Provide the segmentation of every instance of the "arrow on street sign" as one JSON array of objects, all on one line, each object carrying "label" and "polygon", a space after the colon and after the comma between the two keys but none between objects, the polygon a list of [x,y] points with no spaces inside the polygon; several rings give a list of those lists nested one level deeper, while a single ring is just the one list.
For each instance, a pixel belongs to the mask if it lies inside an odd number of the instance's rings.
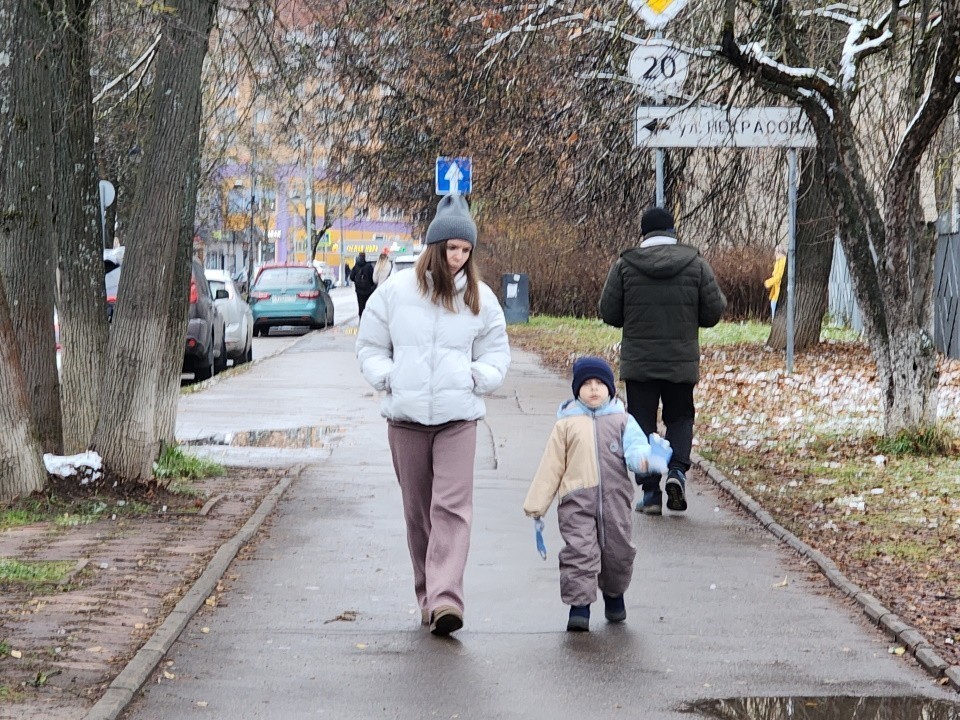
[{"label": "arrow on street sign", "polygon": [[459,183],[463,176],[463,174],[456,162],[451,163],[444,175],[444,177],[450,190],[451,194],[459,194]]},{"label": "arrow on street sign", "polygon": [[787,107],[715,108],[696,106],[639,106],[636,111],[636,147],[655,148],[731,147],[743,148],[754,147],[816,147],[816,136],[810,122],[800,109]]},{"label": "arrow on street sign", "polygon": [[472,159],[468,157],[453,158],[449,157],[438,157],[436,161],[435,177],[436,193],[441,195],[454,194],[469,194],[472,190]]}]

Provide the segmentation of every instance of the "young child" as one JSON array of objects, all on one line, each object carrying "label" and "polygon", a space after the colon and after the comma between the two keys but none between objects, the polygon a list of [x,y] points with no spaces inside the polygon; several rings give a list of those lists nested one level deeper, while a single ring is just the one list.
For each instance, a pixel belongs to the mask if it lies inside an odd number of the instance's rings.
[{"label": "young child", "polygon": [[628,473],[666,472],[671,453],[669,443],[655,434],[648,440],[633,417],[626,412],[623,403],[617,398],[613,373],[607,361],[597,357],[584,357],[573,363],[573,397],[560,405],[557,420],[524,503],[525,514],[539,520],[559,493],[558,519],[565,546],[559,553],[561,598],[570,608],[567,631],[589,631],[590,604],[596,600],[598,585],[604,597],[606,619],[611,622],[623,622],[626,618],[624,595],[631,579],[636,548],[631,539],[633,486]]}]

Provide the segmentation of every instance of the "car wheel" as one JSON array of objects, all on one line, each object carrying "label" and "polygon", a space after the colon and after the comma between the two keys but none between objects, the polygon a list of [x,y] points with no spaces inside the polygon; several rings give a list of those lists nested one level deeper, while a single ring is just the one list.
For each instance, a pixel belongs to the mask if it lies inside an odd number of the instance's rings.
[{"label": "car wheel", "polygon": [[213,350],[213,344],[211,339],[205,364],[201,365],[197,365],[194,372],[196,381],[200,381],[210,379],[214,373],[214,366],[215,362]]},{"label": "car wheel", "polygon": [[259,337],[262,335],[262,331],[260,327],[255,326],[253,330],[253,336],[255,337]]},{"label": "car wheel", "polygon": [[219,357],[215,360],[215,373],[220,373],[226,370],[228,360],[225,340],[224,338],[221,342]]}]

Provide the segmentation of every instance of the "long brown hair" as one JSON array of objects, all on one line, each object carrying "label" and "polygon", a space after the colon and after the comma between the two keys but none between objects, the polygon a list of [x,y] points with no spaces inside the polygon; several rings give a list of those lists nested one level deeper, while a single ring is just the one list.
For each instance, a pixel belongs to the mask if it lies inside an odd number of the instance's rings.
[{"label": "long brown hair", "polygon": [[[449,268],[446,257],[447,240],[438,243],[428,244],[415,265],[419,289],[422,295],[430,295],[431,301],[446,308],[452,312],[456,312],[455,301],[457,293],[454,277]],[[475,246],[471,251],[463,268],[467,282],[464,294],[464,302],[474,315],[478,315],[480,311],[480,295],[479,284],[481,280],[479,270],[474,262]],[[428,272],[432,277],[433,287],[431,292],[427,279]]]}]

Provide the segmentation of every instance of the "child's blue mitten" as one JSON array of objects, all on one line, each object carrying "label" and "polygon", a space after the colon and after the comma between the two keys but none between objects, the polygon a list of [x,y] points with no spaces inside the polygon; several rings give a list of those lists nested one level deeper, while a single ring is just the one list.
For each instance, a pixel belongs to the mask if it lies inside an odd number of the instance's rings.
[{"label": "child's blue mitten", "polygon": [[668,469],[668,464],[672,456],[672,450],[669,441],[655,433],[649,436],[650,447],[648,461],[648,469],[652,472],[666,473]]},{"label": "child's blue mitten", "polygon": [[535,534],[537,549],[542,559],[546,560],[547,554],[546,548],[543,536],[544,523],[542,518],[534,518]]}]

